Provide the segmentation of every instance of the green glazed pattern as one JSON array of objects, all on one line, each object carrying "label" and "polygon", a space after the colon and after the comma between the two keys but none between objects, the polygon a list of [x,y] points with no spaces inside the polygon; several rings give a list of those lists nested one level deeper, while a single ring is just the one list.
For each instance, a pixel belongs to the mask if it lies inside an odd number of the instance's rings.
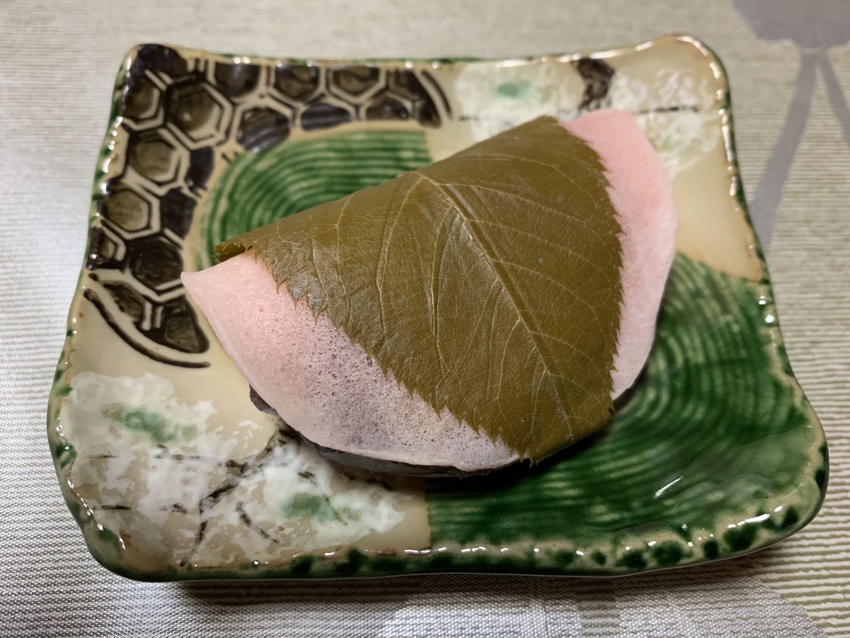
[{"label": "green glazed pattern", "polygon": [[[826,487],[828,469],[823,431],[788,366],[765,267],[746,215],[733,150],[728,87],[716,57],[700,43],[680,35],[613,51],[506,61],[376,62],[297,62],[220,55],[148,44],[131,51],[119,74],[111,123],[96,178],[87,262],[71,309],[69,330],[50,402],[48,432],[63,493],[94,556],[111,570],[139,580],[364,576],[450,570],[608,576],[693,564],[742,554],[774,543],[801,529],[818,512]],[[248,399],[248,388],[182,290],[179,272],[212,264],[212,245],[270,221],[394,177],[545,112],[565,119],[603,105],[631,110],[667,163],[681,220],[678,253],[664,299],[650,361],[635,388],[618,402],[611,427],[535,467],[516,466],[478,478],[423,481],[351,471],[312,455],[274,418],[258,412]]]}]

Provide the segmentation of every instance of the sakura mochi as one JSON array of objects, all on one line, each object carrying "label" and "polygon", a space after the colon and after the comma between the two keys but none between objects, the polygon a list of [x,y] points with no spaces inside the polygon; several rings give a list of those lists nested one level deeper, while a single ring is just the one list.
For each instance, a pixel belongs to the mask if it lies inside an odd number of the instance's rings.
[{"label": "sakura mochi", "polygon": [[335,460],[376,470],[439,475],[485,472],[522,460],[539,461],[608,424],[615,399],[635,382],[648,357],[667,276],[674,257],[677,222],[670,182],[659,156],[629,113],[605,109],[562,124],[544,117],[491,138],[449,158],[386,183],[284,219],[230,241],[217,249],[223,262],[204,271],[183,274],[184,285],[209,322],[229,356],[262,400],[303,437]]}]

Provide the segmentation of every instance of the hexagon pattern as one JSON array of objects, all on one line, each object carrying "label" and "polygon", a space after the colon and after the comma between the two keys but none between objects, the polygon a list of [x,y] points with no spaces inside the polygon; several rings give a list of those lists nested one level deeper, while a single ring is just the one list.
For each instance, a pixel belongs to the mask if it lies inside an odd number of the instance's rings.
[{"label": "hexagon pattern", "polygon": [[169,86],[165,94],[165,105],[166,121],[184,135],[188,140],[187,144],[192,148],[213,145],[223,140],[225,135],[225,129],[223,122],[228,106],[224,99],[207,84],[201,80],[191,79]]}]

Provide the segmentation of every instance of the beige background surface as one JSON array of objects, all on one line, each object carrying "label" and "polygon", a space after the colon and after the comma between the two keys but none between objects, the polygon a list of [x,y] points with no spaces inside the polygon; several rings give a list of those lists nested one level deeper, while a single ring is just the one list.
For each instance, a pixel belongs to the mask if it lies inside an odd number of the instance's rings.
[{"label": "beige background surface", "polygon": [[[88,554],[56,484],[45,436],[46,400],[83,251],[91,178],[107,117],[114,73],[126,49],[141,41],[168,42],[216,50],[298,57],[508,55],[607,47],[686,30],[713,46],[725,63],[731,79],[739,156],[747,193],[756,193],[794,93],[800,50],[792,40],[760,41],[729,0],[637,3],[609,0],[594,2],[447,0],[412,2],[318,0],[299,4],[285,0],[237,3],[220,1],[0,0],[0,282],[5,296],[0,308],[0,634],[17,636],[82,635],[480,636],[655,636],[850,635],[850,249],[850,151],[826,95],[822,76],[817,77],[809,118],[785,188],[768,257],[791,361],[828,434],[832,463],[829,495],[820,516],[799,535],[756,556],[724,564],[613,581],[453,576],[358,582],[143,584],[126,581],[103,570]],[[850,20],[846,0],[810,2],[806,28],[825,36]],[[845,96],[850,97],[850,48],[844,43],[828,53]],[[780,19],[790,3],[776,1],[775,12]]]}]

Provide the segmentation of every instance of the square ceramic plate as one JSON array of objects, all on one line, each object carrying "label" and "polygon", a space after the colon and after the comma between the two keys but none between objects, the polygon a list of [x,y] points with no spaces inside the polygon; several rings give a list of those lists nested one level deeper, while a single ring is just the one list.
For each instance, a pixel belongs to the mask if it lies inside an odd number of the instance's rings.
[{"label": "square ceramic plate", "polygon": [[[618,575],[732,557],[777,542],[806,525],[821,505],[827,478],[826,445],[821,427],[790,370],[780,335],[768,276],[746,213],[735,157],[727,79],[716,56],[693,38],[679,36],[610,51],[496,61],[298,61],[224,55],[157,45],[143,45],[129,52],[118,75],[109,127],[96,176],[86,261],[70,312],[69,329],[49,407],[49,437],[64,496],[95,558],[115,572],[139,579],[255,578],[393,574],[450,570],[595,575]],[[288,435],[279,421],[254,409],[246,385],[181,287],[179,272],[208,266],[214,243],[269,221],[395,176],[544,113],[565,119],[606,105],[634,112],[674,178],[674,196],[682,219],[677,251],[648,368],[605,432],[534,468],[514,467],[478,479],[418,481],[353,472],[318,458]]]}]

